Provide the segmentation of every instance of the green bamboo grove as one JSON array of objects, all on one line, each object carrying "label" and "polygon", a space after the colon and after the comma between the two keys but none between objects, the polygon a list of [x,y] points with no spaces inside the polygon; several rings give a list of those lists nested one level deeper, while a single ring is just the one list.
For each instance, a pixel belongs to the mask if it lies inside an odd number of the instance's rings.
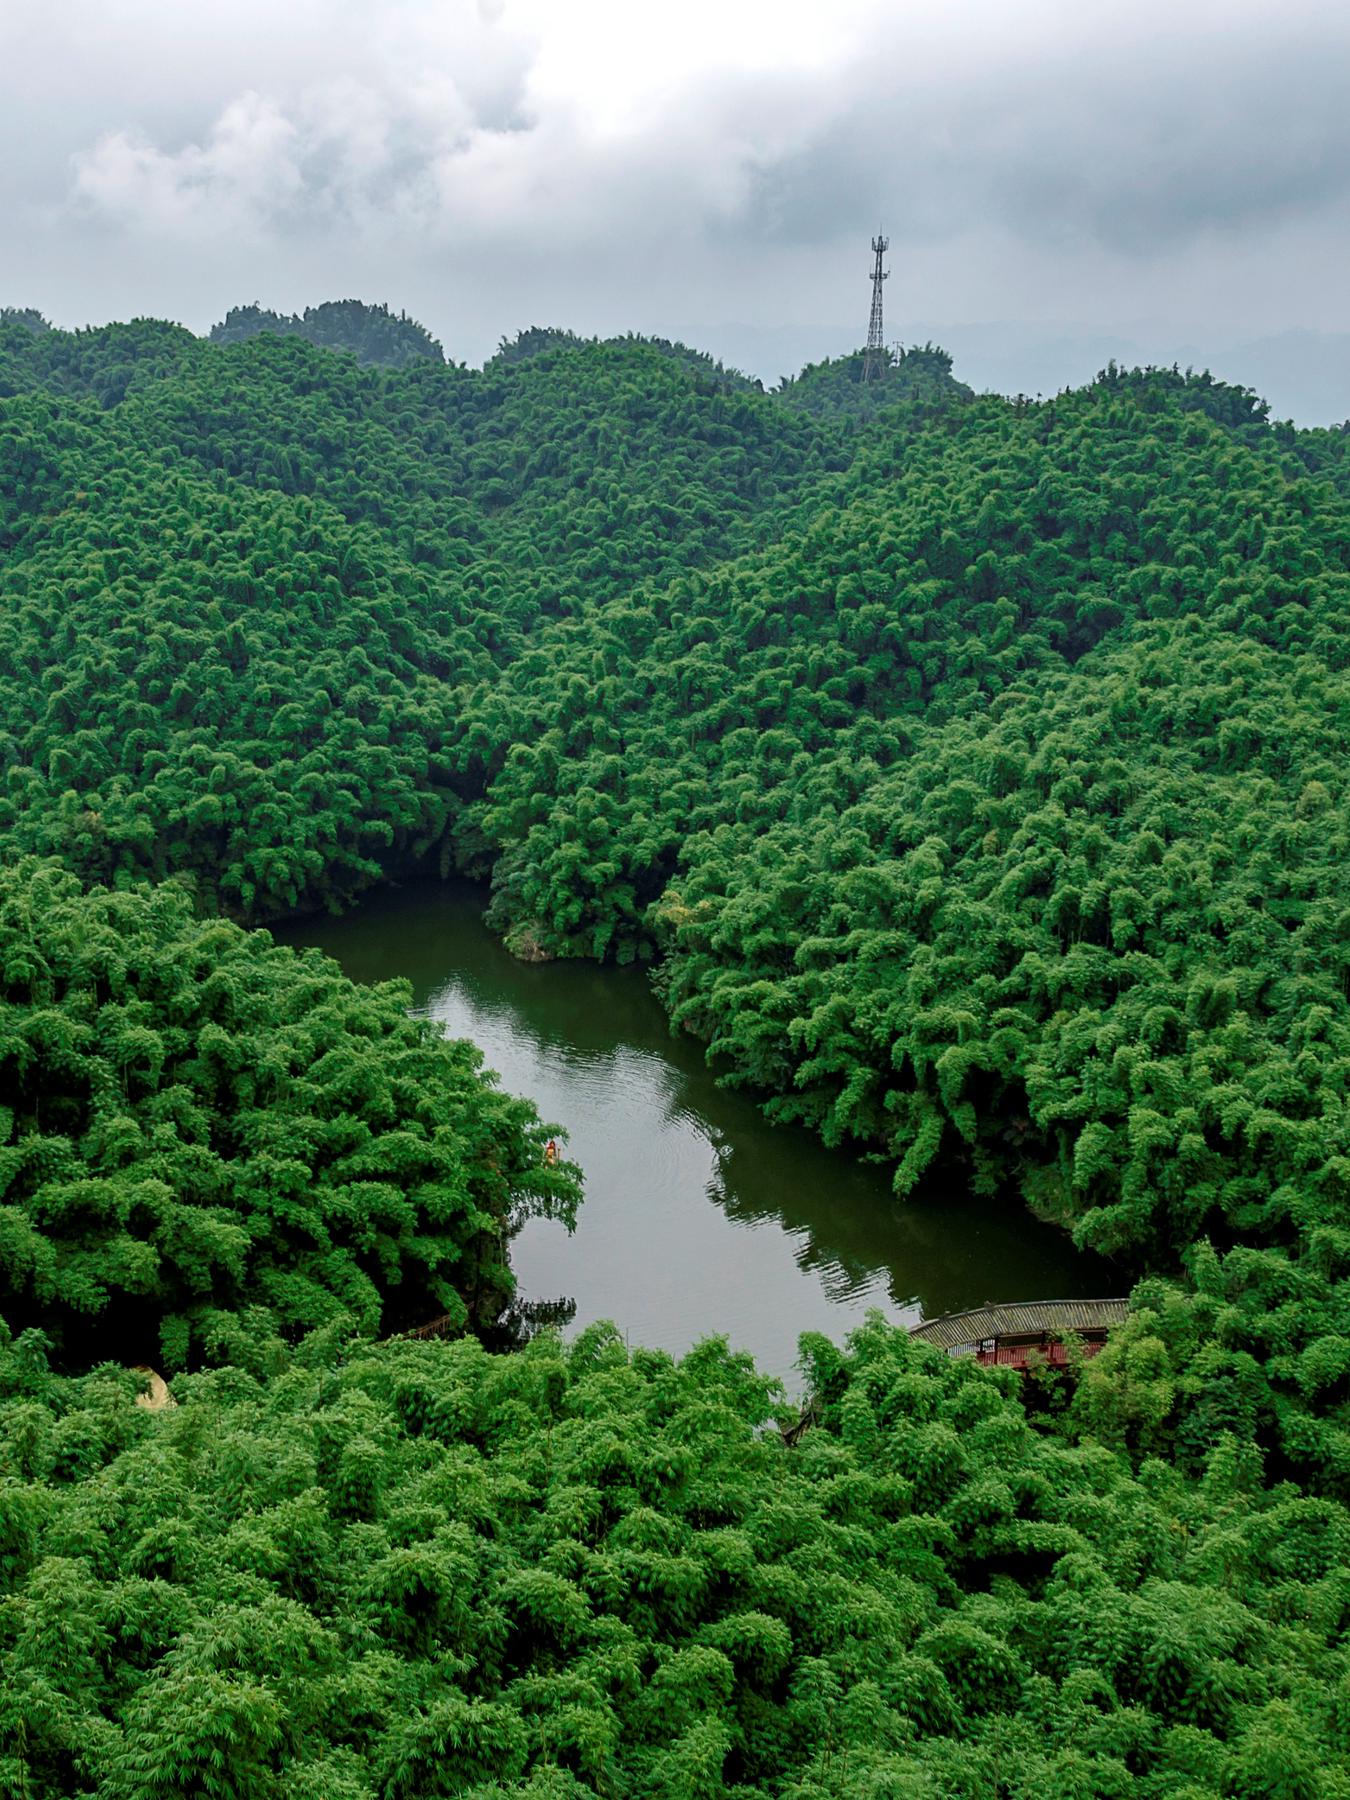
[{"label": "green bamboo grove", "polygon": [[[1276,425],[1253,394],[1190,373],[1116,370],[1047,403],[974,396],[932,345],[907,352],[873,385],[849,357],[767,391],[682,345],[529,331],[476,372],[447,362],[414,320],[347,301],[288,319],[237,308],[207,342],[152,320],[69,335],[13,309],[0,315],[0,1753],[0,1796],[541,1800],[948,1800],[1345,1800],[1350,1783],[1350,807],[1350,435]],[[670,1016],[776,1116],[890,1164],[898,1197],[934,1183],[1004,1195],[1117,1259],[1135,1308],[1101,1356],[1066,1376],[1017,1381],[947,1361],[876,1321],[844,1346],[802,1341],[821,1422],[787,1449],[783,1393],[717,1340],[676,1363],[605,1333],[493,1352],[477,1336],[510,1301],[510,1236],[529,1214],[574,1215],[580,1172],[543,1158],[550,1125],[409,1012],[402,987],[358,988],[321,957],[276,946],[265,925],[416,869],[491,879],[490,920],[519,949],[644,963]],[[173,1375],[174,1407],[137,1407],[140,1362]],[[438,1314],[454,1341],[396,1340]]]},{"label": "green bamboo grove", "polygon": [[550,1339],[492,1357],[475,1342],[344,1346],[328,1331],[290,1350],[255,1338],[233,1365],[176,1380],[177,1407],[154,1416],[131,1404],[135,1377],[109,1366],[75,1381],[52,1374],[35,1331],[0,1345],[0,1431],[5,1448],[0,1779],[6,1792],[147,1800],[150,1796],[576,1800],[591,1794],[826,1800],[1154,1796],[1343,1797],[1350,1744],[1350,1663],[1344,1641],[1350,1520],[1343,1507],[1262,1484],[1248,1448],[1225,1435],[1194,1479],[1154,1457],[1137,1467],[1070,1429],[1034,1429],[1002,1378],[959,1364],[877,1323],[841,1354],[822,1339],[804,1345],[826,1418],[790,1453],[776,1436],[769,1384],[714,1340],[677,1364],[594,1327],[564,1351]]}]

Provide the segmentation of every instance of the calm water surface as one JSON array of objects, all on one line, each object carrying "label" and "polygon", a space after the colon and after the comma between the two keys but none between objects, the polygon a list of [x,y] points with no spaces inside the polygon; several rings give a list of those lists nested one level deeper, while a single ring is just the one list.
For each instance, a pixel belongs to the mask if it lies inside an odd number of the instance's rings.
[{"label": "calm water surface", "polygon": [[897,1202],[886,1170],[825,1149],[805,1131],[769,1125],[750,1098],[718,1087],[696,1041],[674,1036],[641,971],[578,963],[524,965],[510,956],[480,921],[486,890],[465,884],[417,883],[378,891],[343,919],[303,919],[273,933],[285,942],[322,947],[356,980],[409,979],[417,1011],[478,1044],[508,1090],[532,1098],[544,1119],[568,1133],[567,1153],[585,1170],[586,1195],[574,1234],[549,1221],[532,1220],[515,1241],[512,1258],[523,1298],[576,1301],[575,1325],[611,1318],[636,1342],[681,1352],[706,1335],[721,1331],[792,1385],[798,1333],[814,1328],[839,1338],[874,1307],[901,1324],[990,1300],[1091,1295],[1118,1292],[1121,1279],[1099,1260],[1078,1255],[1063,1235],[1033,1222],[1017,1206],[975,1201],[957,1192]]}]

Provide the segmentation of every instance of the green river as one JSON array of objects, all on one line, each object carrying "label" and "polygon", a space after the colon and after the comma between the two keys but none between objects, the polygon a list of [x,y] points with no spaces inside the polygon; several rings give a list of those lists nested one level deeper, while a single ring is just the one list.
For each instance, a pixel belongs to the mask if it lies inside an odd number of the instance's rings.
[{"label": "green river", "polygon": [[673,1035],[642,971],[574,962],[529,965],[516,961],[480,922],[486,890],[466,884],[415,883],[378,890],[344,918],[309,918],[274,930],[278,940],[325,949],[356,980],[409,979],[417,1011],[477,1044],[508,1090],[532,1098],[544,1118],[567,1133],[567,1152],[584,1170],[586,1195],[574,1234],[549,1221],[530,1221],[515,1242],[512,1257],[523,1300],[575,1302],[575,1325],[612,1318],[632,1341],[677,1352],[718,1331],[791,1383],[798,1333],[815,1329],[840,1337],[874,1307],[903,1324],[989,1300],[1081,1296],[1122,1292],[1123,1277],[1011,1203],[976,1201],[956,1190],[896,1202],[887,1170],[826,1149],[803,1130],[769,1125],[749,1095],[720,1088],[696,1041]]}]

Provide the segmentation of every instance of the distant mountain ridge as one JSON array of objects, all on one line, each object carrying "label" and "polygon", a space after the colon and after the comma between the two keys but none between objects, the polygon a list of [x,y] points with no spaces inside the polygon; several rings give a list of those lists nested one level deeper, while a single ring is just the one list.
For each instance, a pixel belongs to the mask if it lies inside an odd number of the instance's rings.
[{"label": "distant mountain ridge", "polygon": [[[957,322],[920,318],[904,321],[909,348],[892,347],[893,362],[909,358],[904,387],[911,391],[919,368],[912,357],[939,342],[960,367],[967,392],[1044,397],[1089,383],[1106,365],[1192,368],[1255,390],[1269,402],[1270,415],[1306,427],[1338,425],[1350,419],[1350,333],[1299,328],[1235,339],[1229,333],[1147,324],[1112,329],[1071,322],[1036,324],[1015,320]],[[846,394],[862,365],[857,326],[838,324],[764,326],[725,322],[699,325],[683,338],[633,332],[604,337],[561,327],[530,326],[502,339],[487,363],[503,367],[552,351],[594,344],[643,344],[661,351],[726,391],[783,391],[808,410],[820,410],[828,388],[855,418],[871,414],[881,395]],[[233,307],[207,334],[212,342],[232,345],[264,333],[302,338],[318,347],[348,353],[369,366],[391,367],[445,359],[443,345],[420,321],[383,303],[346,299],[321,303],[290,315],[252,304]],[[20,324],[37,333],[53,329],[37,307],[0,306],[0,324]],[[884,405],[900,397],[893,382],[886,384]],[[832,377],[820,372],[838,364]]]},{"label": "distant mountain ridge", "polygon": [[[1350,333],[1299,329],[1237,337],[1224,331],[1150,324],[1126,325],[1116,329],[1063,320],[1041,324],[1015,320],[960,321],[921,316],[903,320],[906,339],[932,338],[951,352],[965,380],[978,392],[1047,396],[1088,383],[1108,364],[1189,367],[1256,388],[1270,403],[1272,415],[1308,427],[1338,424],[1350,417]],[[704,322],[690,332],[714,354],[771,383],[813,361],[847,355],[858,341],[859,326],[835,321],[803,325],[754,325],[737,322]]]}]

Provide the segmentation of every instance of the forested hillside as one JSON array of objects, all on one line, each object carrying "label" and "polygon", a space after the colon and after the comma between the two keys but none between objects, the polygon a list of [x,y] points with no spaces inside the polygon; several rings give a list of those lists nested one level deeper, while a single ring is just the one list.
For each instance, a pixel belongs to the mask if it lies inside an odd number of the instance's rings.
[{"label": "forested hillside", "polygon": [[266,338],[222,352],[170,327],[144,324],[118,332],[5,336],[0,385],[17,391],[0,427],[7,482],[0,509],[6,588],[0,707],[9,753],[0,829],[14,845],[62,855],[88,877],[191,872],[214,900],[250,918],[345,898],[395,864],[451,850],[453,818],[479,787],[480,745],[499,763],[509,746],[465,710],[489,706],[495,673],[539,641],[543,624],[755,542],[761,515],[828,467],[828,446],[808,420],[778,432],[772,403],[705,390],[655,352],[637,347],[588,349],[577,367],[556,355],[480,377],[441,365],[390,378],[291,341]]},{"label": "forested hillside", "polygon": [[[149,320],[72,335],[0,319],[0,1105],[0,1309],[19,1333],[0,1355],[1,1794],[421,1796],[1065,1796],[1341,1800],[1350,1745],[1350,905],[1344,893],[1350,682],[1350,438],[1274,425],[1251,393],[1176,371],[1118,372],[1044,404],[973,396],[928,345],[868,384],[847,358],[767,394],[681,346],[528,332],[477,372],[425,355],[385,368],[270,328],[221,344]],[[669,1013],[777,1115],[889,1160],[900,1196],[922,1179],[1002,1193],[1116,1257],[1137,1309],[1084,1371],[1015,1393],[875,1325],[847,1351],[806,1346],[824,1420],[793,1452],[759,1430],[773,1409],[759,1377],[715,1347],[678,1366],[595,1335],[494,1361],[478,1346],[356,1344],[438,1310],[472,1324],[507,1297],[509,1231],[525,1210],[572,1208],[575,1172],[543,1160],[544,1125],[485,1081],[473,1054],[406,1020],[401,990],[362,990],[246,929],[424,865],[491,876],[493,923],[522,951],[645,961]],[[155,1355],[180,1368],[173,1413],[136,1410],[129,1375],[72,1370]]]}]

